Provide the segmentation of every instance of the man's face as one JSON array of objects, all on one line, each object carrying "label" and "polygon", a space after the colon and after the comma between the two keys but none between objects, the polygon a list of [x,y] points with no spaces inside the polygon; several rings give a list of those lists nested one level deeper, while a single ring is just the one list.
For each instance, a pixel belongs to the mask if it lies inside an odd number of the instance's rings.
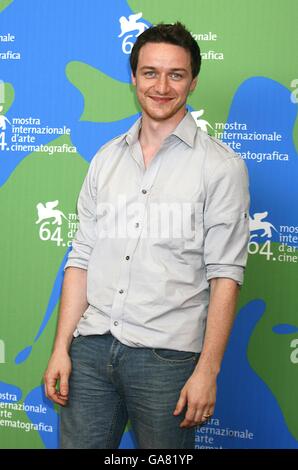
[{"label": "man's face", "polygon": [[165,43],[146,43],[139,51],[138,65],[136,72],[136,76],[132,76],[132,82],[136,89],[136,93],[143,112],[153,119],[159,121],[163,121],[180,114],[183,116],[186,102],[189,92],[195,88],[197,80],[192,78],[190,53],[182,47]]}]

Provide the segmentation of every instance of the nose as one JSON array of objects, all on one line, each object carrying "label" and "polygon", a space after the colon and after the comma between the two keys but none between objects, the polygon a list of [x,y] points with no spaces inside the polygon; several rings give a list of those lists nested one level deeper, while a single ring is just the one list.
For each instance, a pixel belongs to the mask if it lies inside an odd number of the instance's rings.
[{"label": "nose", "polygon": [[163,95],[167,94],[168,93],[170,88],[169,85],[168,78],[166,74],[160,74],[155,84],[155,89],[158,94]]}]

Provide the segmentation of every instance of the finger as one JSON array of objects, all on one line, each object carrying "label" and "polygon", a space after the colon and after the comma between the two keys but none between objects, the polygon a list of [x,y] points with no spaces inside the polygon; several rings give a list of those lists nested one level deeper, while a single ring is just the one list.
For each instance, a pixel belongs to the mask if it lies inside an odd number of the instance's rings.
[{"label": "finger", "polygon": [[193,421],[190,421],[186,419],[184,419],[182,423],[181,423],[179,427],[182,428],[190,428],[196,425],[195,424]]},{"label": "finger", "polygon": [[194,420],[197,426],[198,425],[202,425],[206,423],[207,421],[207,419],[203,416],[202,412],[197,412],[195,416]]},{"label": "finger", "polygon": [[180,427],[191,427],[195,425],[194,420],[196,413],[196,407],[193,405],[188,405],[188,408],[184,419],[180,425]]},{"label": "finger", "polygon": [[208,410],[204,411],[202,415],[202,419],[206,419],[208,420],[213,416],[214,412],[214,410],[209,410],[207,411]]},{"label": "finger", "polygon": [[195,421],[197,425],[203,425],[207,423],[212,416],[212,413],[209,411],[204,411],[203,413],[199,413],[197,412],[195,417]]},{"label": "finger", "polygon": [[65,406],[67,404],[68,398],[64,398],[59,395],[57,391],[54,396],[51,398],[53,402],[54,402],[60,405]]},{"label": "finger", "polygon": [[176,416],[180,414],[184,408],[187,402],[186,399],[186,395],[182,394],[181,393],[175,409],[173,413]]},{"label": "finger", "polygon": [[53,398],[56,393],[56,387],[57,379],[55,378],[51,378],[47,377],[45,380],[45,385],[47,392],[47,397],[51,399],[53,399]]},{"label": "finger", "polygon": [[59,392],[56,389],[57,379],[55,378],[47,378],[46,380],[47,394],[48,398],[54,402],[60,405],[65,405],[69,397],[65,396],[61,396]]},{"label": "finger", "polygon": [[59,394],[61,398],[65,398],[68,397],[68,393],[69,389],[68,384],[68,375],[64,375],[66,374],[62,375],[61,376],[60,381]]}]

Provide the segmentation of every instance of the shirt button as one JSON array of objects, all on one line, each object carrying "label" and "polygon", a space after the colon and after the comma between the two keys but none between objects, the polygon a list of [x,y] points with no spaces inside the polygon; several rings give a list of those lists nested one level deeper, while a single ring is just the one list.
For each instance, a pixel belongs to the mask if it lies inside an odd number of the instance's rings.
[{"label": "shirt button", "polygon": [[143,189],[142,188],[142,193],[145,194],[147,193],[147,190]]},{"label": "shirt button", "polygon": [[137,222],[135,224],[136,229],[137,228],[138,228],[140,224]]},{"label": "shirt button", "polygon": [[116,320],[114,323],[114,326],[118,326],[118,322]]},{"label": "shirt button", "polygon": [[123,294],[124,292],[124,290],[122,289],[118,291],[120,292],[118,293]]},{"label": "shirt button", "polygon": [[129,260],[130,258],[130,256],[126,256],[126,258],[124,259]]}]

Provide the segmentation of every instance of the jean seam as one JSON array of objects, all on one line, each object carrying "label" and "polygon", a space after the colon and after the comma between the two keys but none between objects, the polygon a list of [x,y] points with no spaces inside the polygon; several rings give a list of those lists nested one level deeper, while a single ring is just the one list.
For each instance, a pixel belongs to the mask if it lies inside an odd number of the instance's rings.
[{"label": "jean seam", "polygon": [[150,349],[150,350],[153,356],[161,362],[167,363],[170,364],[180,364],[191,363],[191,361],[196,361],[196,356],[194,352],[194,355],[192,357],[185,359],[180,360],[178,359],[169,359],[163,358],[160,356],[155,352],[155,348]]},{"label": "jean seam", "polygon": [[116,406],[115,411],[115,412],[111,421],[111,424],[110,429],[107,436],[106,447],[107,448],[109,448],[109,443],[110,445],[112,434],[113,434],[112,432],[114,428],[115,422],[116,424],[116,419],[118,416],[118,411],[119,411],[122,400],[120,398]]}]

